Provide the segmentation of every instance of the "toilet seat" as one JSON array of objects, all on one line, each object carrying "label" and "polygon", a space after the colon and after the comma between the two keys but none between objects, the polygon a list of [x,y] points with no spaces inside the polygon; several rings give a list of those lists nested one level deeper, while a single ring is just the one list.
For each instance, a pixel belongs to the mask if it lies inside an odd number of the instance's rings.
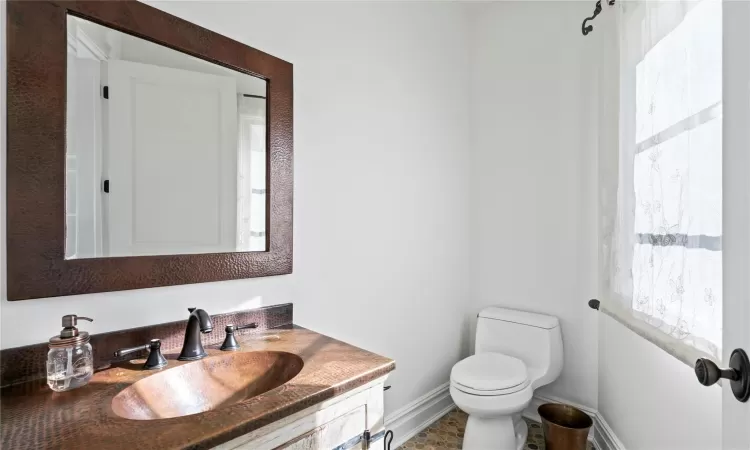
[{"label": "toilet seat", "polygon": [[454,365],[451,374],[451,385],[458,390],[468,394],[486,396],[497,396],[515,393],[527,387],[530,383],[526,367],[523,361],[513,357],[497,353],[481,353],[467,358]]}]

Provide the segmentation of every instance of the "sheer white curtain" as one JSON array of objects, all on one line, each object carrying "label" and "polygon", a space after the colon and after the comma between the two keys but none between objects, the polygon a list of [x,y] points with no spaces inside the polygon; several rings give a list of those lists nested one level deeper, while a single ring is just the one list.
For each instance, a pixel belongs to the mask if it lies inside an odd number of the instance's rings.
[{"label": "sheer white curtain", "polygon": [[[617,152],[616,157],[608,156],[614,163],[600,165],[600,178],[604,183],[601,205],[605,215],[603,222],[605,269],[603,310],[639,334],[691,366],[699,356],[721,359],[722,315],[722,236],[721,159],[722,155],[721,56],[721,2],[717,0],[618,2],[619,92],[618,137],[612,137],[610,144],[600,141],[602,152]],[[606,187],[616,179],[616,186]]]}]

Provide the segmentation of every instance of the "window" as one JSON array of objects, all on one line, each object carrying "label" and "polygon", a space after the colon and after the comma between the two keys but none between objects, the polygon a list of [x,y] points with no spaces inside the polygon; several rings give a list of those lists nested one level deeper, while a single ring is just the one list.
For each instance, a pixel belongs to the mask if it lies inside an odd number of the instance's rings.
[{"label": "window", "polygon": [[237,251],[266,251],[266,246],[266,131],[266,99],[250,95],[238,94],[238,158],[237,165],[238,169],[237,182]]},{"label": "window", "polygon": [[706,0],[699,2],[651,2],[625,6],[621,38],[620,155],[617,242],[614,247],[621,250],[614,267],[619,272],[614,288],[632,319],[646,323],[663,335],[649,339],[658,344],[665,334],[669,346],[685,345],[717,358],[721,357],[722,291],[722,153],[721,56],[722,22],[720,1]]}]

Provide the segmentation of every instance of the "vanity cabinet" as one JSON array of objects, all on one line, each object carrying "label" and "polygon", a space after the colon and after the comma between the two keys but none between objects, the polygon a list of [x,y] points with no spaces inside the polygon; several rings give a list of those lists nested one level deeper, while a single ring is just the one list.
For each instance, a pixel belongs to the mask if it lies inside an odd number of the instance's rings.
[{"label": "vanity cabinet", "polygon": [[[215,448],[217,450],[331,450],[366,449],[362,442],[346,445],[354,441],[368,429],[373,436],[384,430],[384,414],[383,391],[386,377],[382,377],[365,385],[343,394],[325,401],[247,434],[234,439]],[[371,444],[368,448],[380,450],[384,449],[384,439],[381,438]]]}]

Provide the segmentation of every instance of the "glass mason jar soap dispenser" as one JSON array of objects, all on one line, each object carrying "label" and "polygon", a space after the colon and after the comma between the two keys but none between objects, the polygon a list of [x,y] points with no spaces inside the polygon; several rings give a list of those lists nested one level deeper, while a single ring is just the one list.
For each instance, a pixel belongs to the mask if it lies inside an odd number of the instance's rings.
[{"label": "glass mason jar soap dispenser", "polygon": [[59,392],[70,390],[86,385],[89,381],[93,374],[93,355],[92,348],[89,342],[89,333],[84,331],[80,332],[76,327],[78,319],[93,322],[93,319],[74,315],[66,315],[62,317],[63,329],[60,334],[49,339],[49,350],[47,358],[47,383],[52,390]]}]

